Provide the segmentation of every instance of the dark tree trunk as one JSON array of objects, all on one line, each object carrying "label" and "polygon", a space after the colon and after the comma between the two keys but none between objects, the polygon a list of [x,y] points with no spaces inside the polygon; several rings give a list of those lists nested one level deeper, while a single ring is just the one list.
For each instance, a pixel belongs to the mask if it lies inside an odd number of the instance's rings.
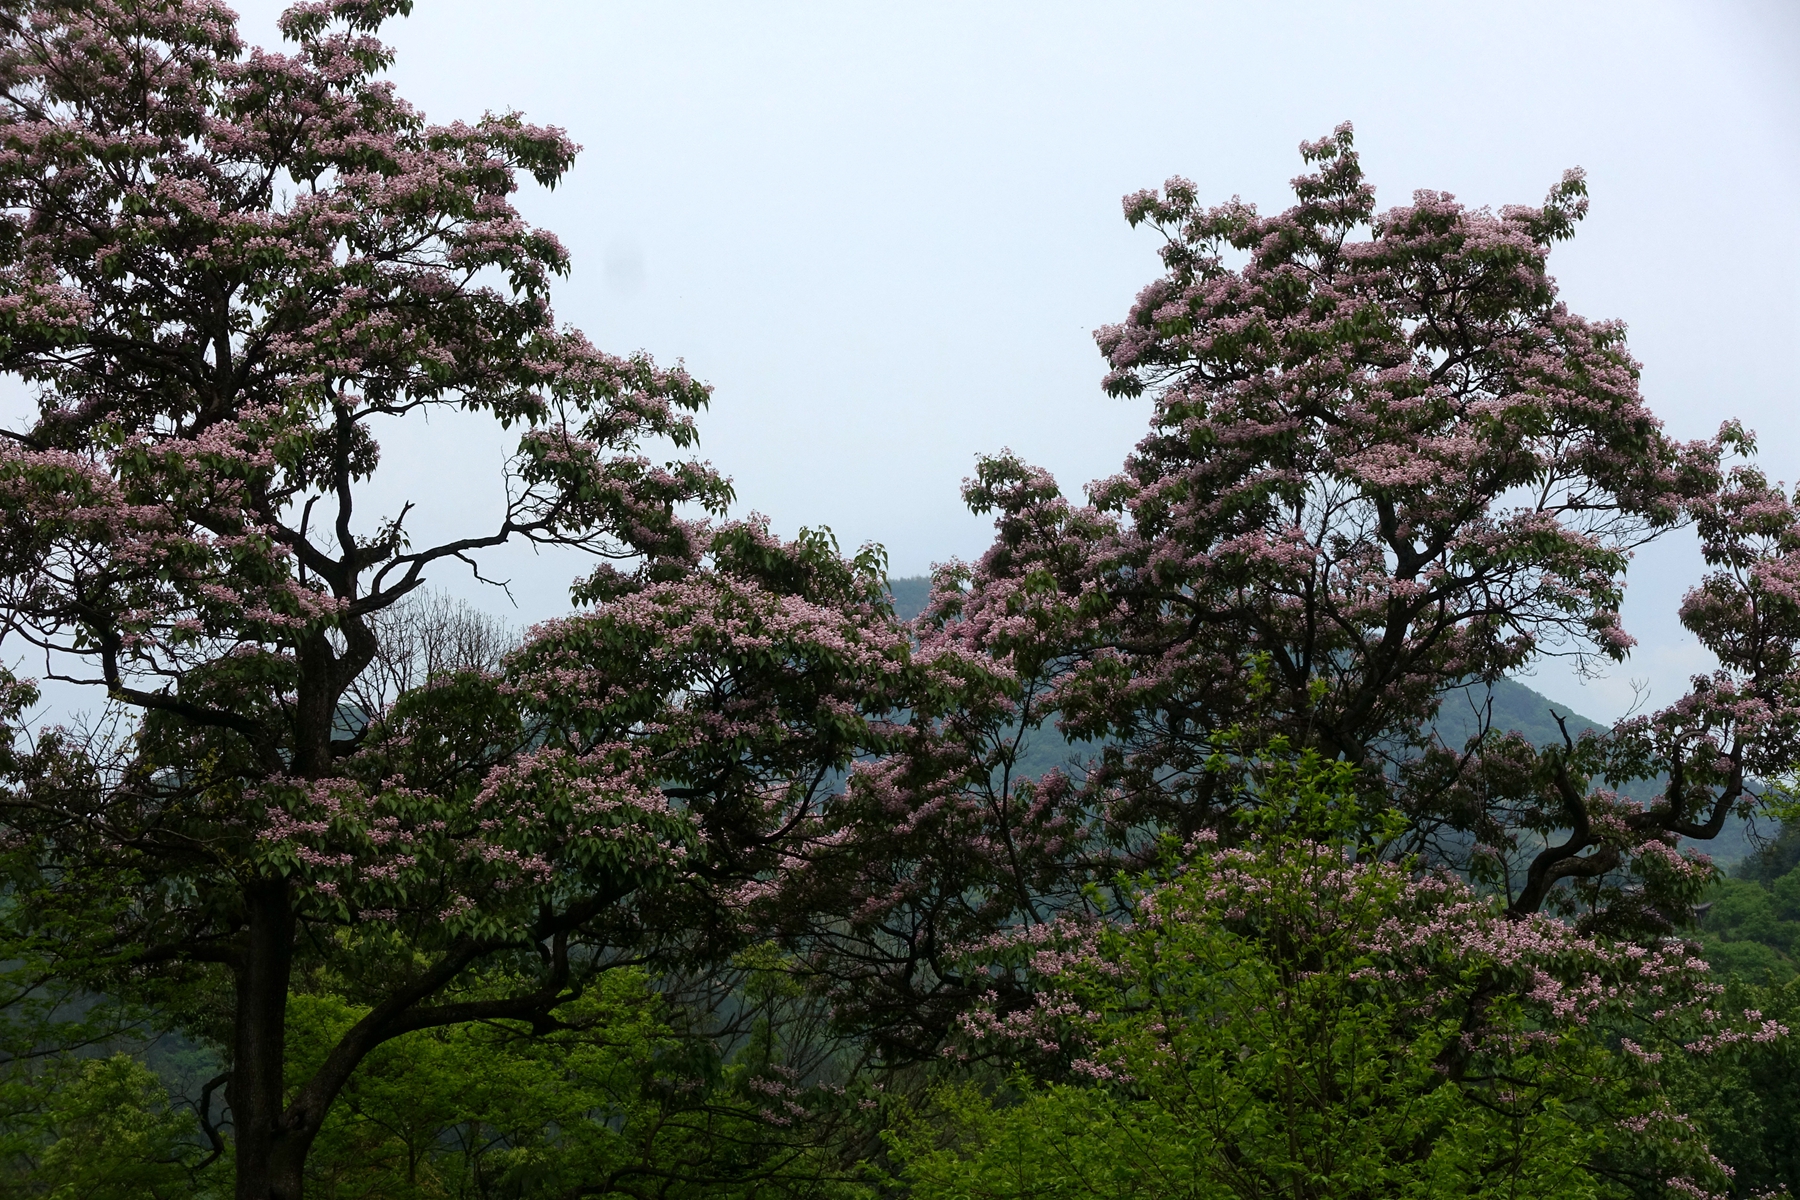
[{"label": "dark tree trunk", "polygon": [[295,774],[306,779],[321,779],[332,772],[331,739],[335,723],[337,706],[342,689],[336,682],[341,666],[322,633],[313,633],[306,636],[296,648],[296,656],[301,669],[292,728],[294,742],[292,768]]},{"label": "dark tree trunk", "polygon": [[285,880],[258,880],[247,887],[248,942],[237,972],[232,1074],[227,1093],[235,1132],[236,1200],[301,1200],[301,1156],[292,1152],[293,1132],[283,1126],[285,1014],[295,923],[289,885]]},{"label": "dark tree trunk", "polygon": [[[236,1135],[236,1200],[302,1200],[305,1157],[323,1119],[325,1105],[291,1111],[285,1096],[285,1007],[288,996],[296,926],[291,886],[287,880],[263,879],[247,885],[248,943],[237,976],[233,1072],[228,1094]],[[343,668],[322,633],[305,637],[296,649],[302,670],[292,731],[292,770],[303,779],[321,779],[332,773],[331,742]],[[370,657],[373,641],[359,625],[356,631],[363,663]]]}]

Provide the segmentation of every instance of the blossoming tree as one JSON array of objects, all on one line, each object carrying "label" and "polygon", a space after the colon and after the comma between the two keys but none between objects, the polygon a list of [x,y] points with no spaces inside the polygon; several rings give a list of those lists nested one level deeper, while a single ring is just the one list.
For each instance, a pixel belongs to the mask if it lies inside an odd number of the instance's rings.
[{"label": "blossoming tree", "polygon": [[[689,518],[730,500],[728,483],[686,453],[708,390],[680,370],[603,353],[553,319],[548,288],[568,260],[557,239],[523,220],[511,201],[520,171],[552,187],[577,152],[565,135],[510,115],[432,125],[379,77],[391,58],[376,33],[408,0],[321,0],[293,5],[280,21],[291,52],[245,51],[230,10],[213,0],[22,0],[0,6],[0,370],[35,393],[35,415],[0,436],[0,628],[9,654],[35,653],[32,676],[97,689],[112,715],[83,734],[34,719],[35,682],[6,675],[3,818],[10,922],[87,986],[166,1003],[224,1048],[229,1070],[203,1096],[203,1121],[220,1153],[215,1088],[228,1106],[239,1197],[299,1197],[306,1153],[334,1097],[370,1049],[412,1029],[508,1018],[545,1028],[598,970],[733,935],[732,889],[773,869],[770,849],[841,764],[880,740],[870,715],[891,709],[908,650],[883,601],[875,558],[842,559],[823,534],[780,543],[756,523],[713,527]],[[385,711],[349,713],[344,700],[396,630],[381,617],[443,568],[478,568],[482,550],[522,542],[602,559],[582,590],[597,612],[542,629],[500,669],[441,674]],[[414,505],[371,511],[382,431],[397,422],[479,413],[520,433],[505,473],[505,509],[492,525],[427,545],[414,540]],[[285,1079],[284,1016],[291,983],[318,977],[368,1012],[300,1080]]]},{"label": "blossoming tree", "polygon": [[[1471,837],[1495,848],[1520,912],[1543,907],[1559,877],[1596,880],[1677,833],[1701,837],[1744,799],[1742,770],[1707,761],[1705,781],[1689,773],[1654,811],[1632,814],[1586,786],[1602,764],[1564,750],[1541,760],[1487,731],[1471,745],[1444,746],[1429,724],[1444,703],[1469,703],[1467,685],[1528,666],[1545,654],[1621,660],[1633,643],[1617,620],[1626,562],[1637,543],[1704,510],[1711,544],[1748,574],[1685,610],[1686,620],[1767,705],[1789,682],[1778,650],[1793,634],[1753,601],[1768,590],[1750,568],[1729,498],[1747,490],[1781,507],[1760,479],[1720,475],[1721,454],[1750,447],[1734,425],[1710,443],[1673,442],[1641,400],[1622,327],[1569,313],[1544,268],[1549,250],[1586,210],[1582,178],[1571,171],[1540,207],[1471,211],[1444,194],[1419,192],[1411,205],[1377,213],[1346,128],[1302,150],[1319,171],[1295,180],[1296,207],[1268,218],[1237,202],[1207,210],[1184,181],[1126,199],[1127,218],[1163,232],[1165,275],[1142,291],[1126,323],[1099,331],[1112,394],[1153,396],[1151,431],[1117,477],[1093,484],[1089,507],[1069,505],[1045,476],[1006,456],[984,463],[968,496],[1000,519],[997,545],[971,574],[972,596],[945,598],[995,654],[1020,654],[1054,678],[1046,700],[1071,733],[1112,737],[1118,748],[1095,778],[1115,833],[1146,821],[1188,835],[1216,822],[1231,803],[1196,766],[1221,731],[1287,739],[1360,766],[1368,786],[1387,785],[1416,823],[1414,845],[1461,862]],[[1749,743],[1776,748],[1763,723],[1777,714],[1727,716],[1713,705],[1717,752],[1741,764]],[[1614,780],[1653,776],[1684,753],[1665,742],[1663,751],[1614,767]],[[1775,638],[1730,639],[1724,609],[1747,604]],[[1524,842],[1573,827],[1577,836],[1523,855]],[[1650,896],[1634,907],[1646,919],[1664,902]],[[1594,822],[1617,816],[1613,841]]]},{"label": "blossoming tree", "polygon": [[[974,510],[995,515],[996,541],[977,563],[942,567],[917,633],[922,653],[986,662],[954,709],[910,730],[892,758],[858,766],[845,803],[821,819],[818,850],[789,881],[808,896],[788,914],[850,1006],[891,1040],[923,1050],[943,1035],[974,988],[954,952],[986,928],[1040,922],[1086,903],[1081,889],[1141,866],[1167,836],[1232,835],[1254,793],[1208,766],[1224,738],[1249,759],[1276,741],[1357,766],[1359,782],[1409,819],[1396,851],[1466,871],[1503,892],[1515,916],[1551,911],[1619,932],[1663,937],[1682,923],[1712,868],[1678,843],[1710,837],[1755,806],[1754,780],[1779,780],[1792,766],[1800,704],[1795,502],[1753,467],[1753,439],[1734,423],[1701,443],[1671,439],[1643,401],[1621,324],[1586,320],[1560,302],[1546,259],[1587,207],[1581,174],[1566,174],[1541,206],[1476,211],[1434,191],[1379,213],[1346,127],[1301,151],[1313,170],[1294,180],[1295,206],[1269,217],[1238,201],[1208,209],[1185,180],[1125,198],[1127,220],[1161,231],[1164,273],[1140,293],[1125,322],[1098,331],[1111,394],[1150,398],[1150,429],[1118,475],[1091,484],[1086,505],[1068,500],[1048,474],[1007,453],[982,461],[964,493]],[[1681,618],[1721,663],[1676,705],[1598,736],[1541,749],[1489,726],[1483,685],[1557,653],[1588,664],[1623,660],[1632,644],[1617,615],[1633,547],[1685,521],[1698,526],[1711,572],[1682,605]],[[1087,761],[1066,772],[1026,770],[1025,742],[1056,729]],[[1473,707],[1478,736],[1447,745],[1433,723],[1449,704]],[[1668,784],[1646,805],[1612,789],[1661,776]]]}]

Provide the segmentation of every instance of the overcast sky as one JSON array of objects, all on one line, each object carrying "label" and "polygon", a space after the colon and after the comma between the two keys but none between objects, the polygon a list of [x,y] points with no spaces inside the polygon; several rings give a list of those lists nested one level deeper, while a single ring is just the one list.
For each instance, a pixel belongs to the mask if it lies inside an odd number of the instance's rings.
[{"label": "overcast sky", "polygon": [[[1587,168],[1594,207],[1576,239],[1551,257],[1566,298],[1583,315],[1626,320],[1649,400],[1675,434],[1700,437],[1734,414],[1758,430],[1773,475],[1800,478],[1800,4],[1792,0],[1596,3],[981,3],[619,3],[584,0],[419,0],[413,16],[390,27],[400,91],[438,121],[510,108],[567,129],[586,149],[563,188],[523,195],[526,213],[561,235],[576,260],[557,310],[605,348],[679,360],[717,389],[703,424],[704,453],[735,478],[743,511],[766,512],[780,531],[829,524],[847,546],[879,540],[899,575],[984,549],[989,527],[961,508],[957,488],[979,454],[1008,446],[1054,471],[1068,493],[1115,470],[1141,431],[1148,405],[1105,398],[1091,330],[1118,318],[1157,269],[1154,235],[1124,226],[1120,195],[1181,173],[1218,201],[1237,193],[1266,211],[1286,206],[1299,144],[1349,119],[1381,204],[1404,203],[1416,187],[1444,189],[1477,206],[1539,201],[1566,166]],[[1533,682],[1593,717],[1617,717],[1641,678],[1655,707],[1674,701],[1703,662],[1672,616],[1700,567],[1691,543],[1678,538],[1639,556],[1625,620],[1643,643],[1630,665],[1586,686],[1552,666]],[[389,450],[394,495],[430,501],[418,534],[459,528],[498,509],[499,433],[442,420],[425,437]],[[562,612],[573,562],[520,556],[494,565],[514,578],[520,621]],[[241,3],[248,39],[273,44],[278,2]],[[458,579],[453,589],[501,608]]]}]

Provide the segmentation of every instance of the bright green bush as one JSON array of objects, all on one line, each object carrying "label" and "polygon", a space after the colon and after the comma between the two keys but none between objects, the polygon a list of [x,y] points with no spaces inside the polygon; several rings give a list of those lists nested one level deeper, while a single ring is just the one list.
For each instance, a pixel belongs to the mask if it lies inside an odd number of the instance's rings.
[{"label": "bright green bush", "polygon": [[1779,1036],[1756,1015],[1721,1025],[1704,967],[1673,941],[1651,950],[1589,937],[1545,916],[1513,919],[1459,882],[1384,863],[1365,854],[1346,769],[1313,762],[1274,770],[1256,828],[1236,847],[1198,839],[1166,871],[1132,882],[1122,908],[1093,921],[1067,917],[1017,931],[988,948],[995,989],[968,1025],[967,1054],[1012,1054],[1022,1065],[1006,1089],[945,1088],[891,1135],[891,1145],[916,1200],[1181,1197],[1205,1200],[1265,1198],[1584,1197],[1716,1194],[1728,1181],[1662,1087],[1662,1072],[1677,1056]]}]

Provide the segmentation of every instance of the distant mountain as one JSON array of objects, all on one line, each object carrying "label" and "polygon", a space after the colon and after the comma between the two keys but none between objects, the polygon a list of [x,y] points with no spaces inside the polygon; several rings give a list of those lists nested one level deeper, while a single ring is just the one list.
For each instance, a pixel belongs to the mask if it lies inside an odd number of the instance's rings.
[{"label": "distant mountain", "polygon": [[[1563,735],[1555,717],[1561,715],[1572,738],[1588,730],[1605,731],[1610,725],[1581,715],[1515,680],[1502,678],[1490,688],[1477,683],[1447,694],[1434,725],[1444,744],[1458,749],[1479,729],[1484,709],[1492,698],[1492,728],[1519,732],[1538,747],[1559,743]],[[1754,849],[1746,824],[1733,817],[1717,839],[1696,846],[1724,865],[1746,858]],[[908,621],[924,611],[930,588],[929,576],[890,578],[888,584],[898,616]],[[1031,746],[1022,758],[1020,769],[1030,775],[1092,752],[1093,747],[1065,743],[1057,745],[1053,733],[1048,745]],[[1634,799],[1649,801],[1662,789],[1660,781],[1636,781],[1619,790]]]},{"label": "distant mountain", "polygon": [[1485,709],[1491,698],[1493,728],[1522,733],[1534,746],[1544,746],[1562,741],[1562,730],[1556,719],[1559,715],[1566,724],[1570,736],[1578,738],[1586,730],[1605,731],[1607,724],[1581,715],[1512,679],[1501,678],[1490,689],[1477,683],[1450,693],[1445,697],[1434,725],[1441,740],[1448,746],[1459,748],[1478,732]]},{"label": "distant mountain", "polygon": [[929,598],[931,581],[929,576],[891,578],[887,581],[890,595],[893,599],[897,616],[902,620],[909,621],[915,619],[922,613]]}]

